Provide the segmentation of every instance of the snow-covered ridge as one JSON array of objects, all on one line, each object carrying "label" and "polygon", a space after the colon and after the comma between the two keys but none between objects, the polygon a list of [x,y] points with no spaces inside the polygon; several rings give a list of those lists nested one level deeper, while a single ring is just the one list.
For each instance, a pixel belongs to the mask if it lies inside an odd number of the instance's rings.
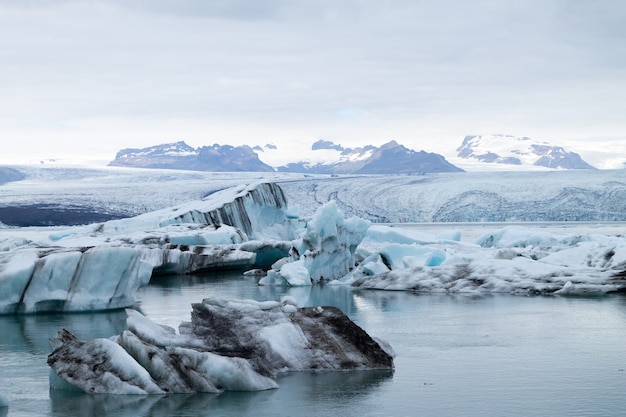
[{"label": "snow-covered ridge", "polygon": [[459,158],[472,159],[487,163],[532,166],[539,166],[547,168],[574,169],[596,169],[581,159],[579,154],[567,150],[560,146],[556,146],[544,141],[534,141],[527,137],[517,137],[509,135],[482,135],[478,136],[466,136],[457,150]]},{"label": "snow-covered ridge", "polygon": [[[162,168],[207,171],[263,171],[301,172],[324,174],[355,174],[449,172],[463,171],[448,162],[441,155],[408,149],[394,141],[389,142],[379,147],[369,146],[353,149],[347,149],[328,141],[317,141],[307,153],[300,149],[295,152],[287,152],[274,146],[259,147],[219,145],[201,147],[195,150],[183,142],[158,145],[143,149],[127,149],[120,151],[109,165],[148,168]],[[261,162],[273,160],[276,153],[288,154],[292,159],[282,164]]]},{"label": "snow-covered ridge", "polygon": [[262,148],[259,154],[261,159],[274,166],[280,172],[299,172],[313,174],[406,174],[442,172],[461,172],[462,170],[449,162],[441,155],[422,151],[417,151],[407,148],[393,140],[378,147],[371,145],[355,148],[346,148],[330,141],[320,140],[312,144],[310,152],[297,151],[288,154],[298,156],[288,161],[281,158],[287,152],[274,146]]},{"label": "snow-covered ridge", "polygon": [[205,146],[194,149],[182,141],[174,143],[168,143],[141,149],[124,149],[118,152],[115,159],[108,164],[112,166],[118,166],[148,168],[158,168],[205,171],[253,171],[257,172],[272,171],[273,169],[259,160],[257,154],[248,146],[235,146],[215,144],[211,146]]}]

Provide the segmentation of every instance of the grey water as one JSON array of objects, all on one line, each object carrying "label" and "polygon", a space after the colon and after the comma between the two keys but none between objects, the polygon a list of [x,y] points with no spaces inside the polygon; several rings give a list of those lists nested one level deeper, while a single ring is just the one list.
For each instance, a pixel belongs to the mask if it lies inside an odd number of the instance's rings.
[{"label": "grey water", "polygon": [[9,401],[9,409],[0,409],[0,416],[173,416],[465,416],[493,415],[506,416],[548,415],[553,416],[620,416],[626,414],[626,297],[620,294],[594,297],[518,296],[500,295],[474,296],[357,290],[339,285],[307,288],[259,287],[254,280],[235,273],[212,274],[157,278],[139,292],[136,308],[157,322],[174,326],[189,319],[191,303],[210,297],[249,298],[259,300],[278,300],[285,295],[294,296],[301,306],[332,305],[339,307],[370,334],[387,340],[396,351],[395,370],[322,373],[295,373],[278,378],[279,388],[271,391],[159,396],[91,395],[49,389],[46,358],[52,349],[48,341],[63,326],[83,339],[114,336],[124,330],[126,314],[123,310],[101,313],[0,316],[0,391]]}]

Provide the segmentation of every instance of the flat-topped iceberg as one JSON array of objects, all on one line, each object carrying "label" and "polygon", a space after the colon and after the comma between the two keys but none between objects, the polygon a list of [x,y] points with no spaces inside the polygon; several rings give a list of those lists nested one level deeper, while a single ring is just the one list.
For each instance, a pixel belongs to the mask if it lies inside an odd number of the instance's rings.
[{"label": "flat-topped iceberg", "polygon": [[134,294],[139,287],[148,283],[151,275],[152,265],[141,260],[141,251],[131,247],[102,246],[87,248],[24,248],[14,252],[0,253],[0,313],[23,313],[57,311],[101,310],[134,304]]},{"label": "flat-topped iceberg", "polygon": [[[169,226],[183,226],[194,225],[213,226],[208,230],[213,230],[223,225],[231,226],[246,234],[249,239],[266,238],[291,239],[294,231],[287,220],[290,216],[286,198],[280,186],[274,183],[258,183],[229,188],[213,193],[201,200],[191,201],[175,206],[143,214],[133,217],[105,222],[71,229],[51,235],[52,240],[59,240],[74,234],[79,236],[87,234],[93,236],[104,235],[108,236],[121,235],[130,235],[137,232],[142,233],[153,230],[160,230]],[[170,228],[173,232],[176,228]]]},{"label": "flat-topped iceberg", "polygon": [[183,274],[215,269],[248,269],[254,267],[268,267],[278,259],[286,256],[296,235],[296,225],[280,187],[272,183],[260,183],[252,185],[242,185],[214,193],[202,200],[185,203],[174,207],[125,219],[55,231],[47,241],[35,241],[9,235],[0,241],[0,314],[98,310],[128,307],[134,303],[136,290],[147,283],[154,274]]},{"label": "flat-topped iceberg", "polygon": [[422,292],[475,293],[552,294],[566,295],[579,294],[597,294],[626,291],[626,238],[620,235],[614,236],[582,234],[563,235],[539,231],[519,226],[511,226],[485,234],[472,243],[465,243],[439,236],[418,236],[412,242],[408,234],[385,229],[394,229],[384,226],[377,226],[377,230],[370,230],[357,252],[362,256],[358,266],[339,281],[361,288],[389,290],[406,290]]},{"label": "flat-topped iceberg", "polygon": [[78,389],[88,393],[147,394],[206,392],[217,393],[225,390],[252,391],[278,388],[274,378],[282,373],[294,371],[320,371],[386,369],[393,369],[393,351],[386,343],[373,339],[335,307],[318,307],[298,308],[290,297],[286,297],[280,302],[259,302],[251,300],[208,299],[194,305],[190,322],[181,323],[178,333],[172,328],[154,323],[134,310],[128,310],[128,330],[110,339],[80,340],[66,330],[61,330],[52,342],[55,348],[48,358],[48,363],[55,372],[51,377],[51,388]]}]

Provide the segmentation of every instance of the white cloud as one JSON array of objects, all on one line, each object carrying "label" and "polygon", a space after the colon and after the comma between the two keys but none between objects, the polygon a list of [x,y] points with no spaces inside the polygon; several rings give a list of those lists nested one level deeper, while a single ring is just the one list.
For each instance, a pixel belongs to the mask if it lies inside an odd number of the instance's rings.
[{"label": "white cloud", "polygon": [[507,133],[539,137],[567,146],[568,140],[601,137],[626,138],[626,31],[624,25],[626,5],[619,1],[585,2],[562,0],[540,1],[377,1],[373,0],[319,1],[216,1],[132,0],[0,1],[0,137],[6,154],[24,152],[21,139],[44,152],[96,152],[112,155],[123,146],[140,147],[177,139],[199,145],[216,142],[263,144],[270,141],[301,140],[322,136],[350,146],[383,143],[393,138],[413,148],[451,154],[466,133]]}]

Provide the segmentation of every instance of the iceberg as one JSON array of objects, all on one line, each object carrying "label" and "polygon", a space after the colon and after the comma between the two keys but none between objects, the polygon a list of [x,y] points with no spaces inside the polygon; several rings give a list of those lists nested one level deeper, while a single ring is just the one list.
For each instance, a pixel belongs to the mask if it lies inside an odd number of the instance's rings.
[{"label": "iceberg", "polygon": [[70,311],[101,310],[134,304],[134,294],[139,287],[147,284],[151,276],[152,266],[141,259],[141,251],[130,247],[101,246],[85,248],[33,248],[29,247],[6,253],[0,253],[0,293],[4,295],[0,300],[0,313],[31,313],[57,311]]},{"label": "iceberg", "polygon": [[267,268],[277,260],[287,255],[292,241],[296,238],[297,221],[289,209],[282,189],[274,183],[257,183],[250,185],[243,185],[216,192],[203,199],[134,217],[56,231],[50,234],[48,241],[35,241],[13,236],[4,237],[0,242],[0,314],[98,310],[122,308],[132,306],[136,290],[147,283],[154,274],[185,274],[214,269],[234,269]]},{"label": "iceberg", "polygon": [[[223,225],[231,226],[246,234],[248,238],[272,238],[284,239],[293,238],[293,230],[289,226],[288,221],[287,200],[280,186],[274,183],[257,183],[249,185],[242,185],[225,189],[211,194],[203,199],[189,202],[176,206],[139,215],[134,217],[116,220],[112,220],[102,223],[88,226],[84,229],[78,228],[74,231],[108,235],[125,234],[163,228],[168,226],[193,225],[211,226],[215,229]],[[52,239],[65,237],[63,234],[52,235]]]},{"label": "iceberg", "polygon": [[370,222],[357,217],[344,218],[344,214],[337,206],[336,201],[330,201],[318,209],[312,218],[307,224],[303,235],[293,247],[289,258],[281,260],[274,264],[266,276],[258,282],[262,285],[284,285],[299,286],[339,279],[350,272],[355,266],[354,254],[370,226]]},{"label": "iceberg", "polygon": [[407,290],[421,292],[472,293],[478,294],[491,293],[574,295],[597,294],[626,291],[626,237],[619,235],[560,235],[517,226],[509,226],[497,231],[482,235],[473,243],[439,240],[435,237],[409,249],[406,244],[406,236],[401,236],[397,240],[405,243],[389,243],[391,234],[384,234],[386,242],[370,238],[367,246],[358,250],[369,253],[352,273],[343,278],[341,282],[360,288],[388,290]]},{"label": "iceberg", "polygon": [[626,245],[624,237],[587,234],[559,235],[526,227],[512,226],[485,234],[473,242],[462,241],[460,230],[437,235],[416,232],[407,228],[376,225],[357,217],[346,218],[334,200],[326,203],[305,223],[290,210],[280,187],[272,182],[226,188],[203,199],[130,218],[54,231],[47,240],[14,235],[21,229],[10,229],[0,239],[0,314],[100,310],[133,306],[136,290],[150,281],[150,277],[161,274],[186,274],[217,269],[267,271],[258,281],[260,285],[308,286],[321,283],[376,289],[449,292],[548,294],[581,294],[626,291]]},{"label": "iceberg", "polygon": [[393,369],[393,351],[387,343],[375,340],[335,307],[316,307],[298,308],[289,296],[279,301],[258,302],[253,300],[207,299],[192,305],[191,321],[181,323],[178,334],[173,328],[154,323],[136,311],[128,309],[127,330],[110,339],[80,340],[63,328],[53,340],[54,351],[48,356],[48,364],[52,368],[51,389],[77,389],[89,393],[130,394],[150,394],[237,391],[257,391],[277,388],[276,376],[287,372],[386,369]]}]

